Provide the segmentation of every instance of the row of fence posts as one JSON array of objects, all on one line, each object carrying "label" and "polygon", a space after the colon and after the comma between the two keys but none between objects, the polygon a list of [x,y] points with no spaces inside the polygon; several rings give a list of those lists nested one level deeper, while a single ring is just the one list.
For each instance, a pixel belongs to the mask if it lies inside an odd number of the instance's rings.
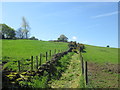
[{"label": "row of fence posts", "polygon": [[[38,60],[38,56],[36,56],[36,69],[38,69],[39,66],[42,65],[42,56],[44,55],[42,53],[40,53],[40,60]],[[51,57],[52,56],[52,50],[49,50],[49,54],[48,54],[48,52],[45,53],[45,59],[46,59],[46,61],[48,61],[48,57]],[[33,60],[34,61],[34,57],[32,55],[30,60],[31,60],[31,63],[30,64],[31,64],[31,71],[33,71],[33,66],[34,66]],[[21,64],[20,61],[18,60],[18,70],[19,72],[21,71]],[[55,49],[53,54],[56,54],[56,51],[58,53],[62,52],[62,50],[58,50],[58,52],[57,51],[56,49]],[[38,61],[39,61],[39,64]],[[49,56],[48,55],[49,55]]]},{"label": "row of fence posts", "polygon": [[87,61],[85,61],[84,62],[83,57],[80,51],[80,58],[81,62],[82,74],[83,75],[85,80],[85,84],[88,85],[88,72]]}]

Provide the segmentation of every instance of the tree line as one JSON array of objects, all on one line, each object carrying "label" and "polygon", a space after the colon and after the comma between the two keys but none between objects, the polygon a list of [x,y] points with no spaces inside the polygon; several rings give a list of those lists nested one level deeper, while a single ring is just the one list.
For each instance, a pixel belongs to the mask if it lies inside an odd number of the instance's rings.
[{"label": "tree line", "polygon": [[[39,40],[34,36],[30,37],[30,27],[28,23],[25,18],[26,17],[22,17],[22,23],[20,28],[17,29],[19,30],[15,30],[9,26],[5,24],[0,24],[0,39],[26,39],[35,40]],[[50,41],[61,42],[67,42],[68,40],[68,38],[64,35],[63,34],[61,35],[60,36],[57,40],[52,40]]]},{"label": "tree line", "polygon": [[33,36],[30,38],[29,39],[30,33],[30,28],[28,23],[25,18],[26,17],[22,17],[22,23],[20,28],[17,29],[19,30],[15,30],[9,26],[5,24],[0,24],[0,39],[25,39],[38,40],[38,39]]}]

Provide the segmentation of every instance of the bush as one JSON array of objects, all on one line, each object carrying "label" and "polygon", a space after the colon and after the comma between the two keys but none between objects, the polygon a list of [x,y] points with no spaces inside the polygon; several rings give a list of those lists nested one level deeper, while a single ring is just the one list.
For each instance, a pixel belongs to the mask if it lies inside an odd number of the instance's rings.
[{"label": "bush", "polygon": [[110,47],[108,44],[107,47]]},{"label": "bush", "polygon": [[39,40],[33,36],[30,38],[28,39],[32,40]]}]

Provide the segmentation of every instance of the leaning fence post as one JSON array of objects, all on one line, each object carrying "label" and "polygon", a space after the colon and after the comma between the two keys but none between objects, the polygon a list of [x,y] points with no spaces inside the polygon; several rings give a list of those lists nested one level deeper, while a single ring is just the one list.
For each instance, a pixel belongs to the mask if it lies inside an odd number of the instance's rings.
[{"label": "leaning fence post", "polygon": [[33,69],[33,56],[31,56],[31,72]]},{"label": "leaning fence post", "polygon": [[47,62],[48,53],[46,51],[46,60]]},{"label": "leaning fence post", "polygon": [[86,86],[88,83],[88,78],[87,71],[88,73],[87,64],[87,60],[85,63],[85,76]]},{"label": "leaning fence post", "polygon": [[38,56],[36,56],[36,68],[38,71]]},{"label": "leaning fence post", "polygon": [[40,54],[40,64],[39,65],[43,64],[42,63],[42,54]]},{"label": "leaning fence post", "polygon": [[20,73],[20,61],[18,59],[18,70]]}]

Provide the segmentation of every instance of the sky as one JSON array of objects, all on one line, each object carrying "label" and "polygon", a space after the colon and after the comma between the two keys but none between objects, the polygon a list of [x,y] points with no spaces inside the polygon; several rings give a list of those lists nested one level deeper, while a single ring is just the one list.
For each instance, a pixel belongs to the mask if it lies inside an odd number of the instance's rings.
[{"label": "sky", "polygon": [[51,40],[55,40],[62,34],[63,34],[68,37],[69,41],[76,41],[80,43],[92,45],[106,47],[108,44],[112,47],[118,47],[118,3],[116,2],[3,2],[2,5],[2,22],[0,23],[4,23],[13,28],[16,30],[21,27],[22,21],[22,17],[24,16],[29,24],[30,28],[31,26],[30,32],[30,36],[34,36],[41,40],[45,40],[46,41]]}]

